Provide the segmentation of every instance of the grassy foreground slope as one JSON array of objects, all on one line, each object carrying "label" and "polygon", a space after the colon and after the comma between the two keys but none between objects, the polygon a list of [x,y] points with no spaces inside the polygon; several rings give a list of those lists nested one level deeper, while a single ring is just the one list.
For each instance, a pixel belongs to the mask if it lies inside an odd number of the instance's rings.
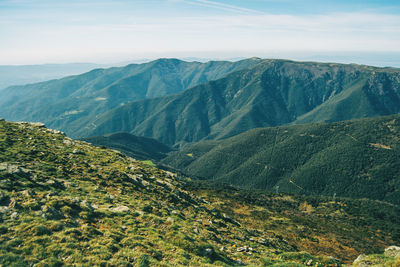
[{"label": "grassy foreground slope", "polygon": [[400,205],[400,115],[389,116],[332,123],[311,124],[255,129],[228,139],[217,141],[203,141],[186,147],[180,151],[170,153],[161,163],[180,170],[190,176],[221,181],[248,188],[276,190],[295,193],[333,196],[333,195],[357,198],[368,198],[386,201]]},{"label": "grassy foreground slope", "polygon": [[181,181],[174,174],[154,168],[114,151],[95,147],[85,142],[73,140],[58,132],[39,125],[0,121],[0,264],[7,266],[22,266],[26,265],[47,266],[77,265],[82,266],[202,266],[250,265],[301,266],[311,263],[315,266],[339,266],[341,261],[351,262],[360,253],[379,253],[385,247],[399,242],[400,226],[393,222],[400,221],[399,207],[367,200],[338,200],[247,192],[229,188],[217,190],[212,186]]}]

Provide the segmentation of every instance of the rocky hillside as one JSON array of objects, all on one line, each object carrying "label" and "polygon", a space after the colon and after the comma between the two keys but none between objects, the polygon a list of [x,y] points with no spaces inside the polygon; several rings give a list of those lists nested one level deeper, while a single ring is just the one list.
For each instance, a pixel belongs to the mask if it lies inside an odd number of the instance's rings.
[{"label": "rocky hillside", "polygon": [[360,253],[379,253],[383,248],[400,242],[400,226],[395,223],[400,220],[400,212],[397,206],[365,200],[328,199],[241,191],[230,187],[190,182],[179,178],[175,174],[160,170],[111,150],[95,147],[85,142],[72,140],[60,132],[45,128],[42,124],[12,123],[0,120],[0,264],[4,266],[60,266],[64,265],[109,266],[176,266],[277,265],[292,263],[293,266],[338,266],[343,262],[352,262]]},{"label": "rocky hillside", "polygon": [[356,198],[368,198],[385,201],[400,205],[400,149],[399,145],[400,137],[400,115],[392,115],[383,117],[371,118],[331,123],[320,123],[255,129],[228,139],[217,141],[203,141],[187,146],[181,150],[169,154],[161,163],[170,166],[190,176],[221,181],[247,188],[274,190],[310,195],[342,196]]},{"label": "rocky hillside", "polygon": [[205,139],[223,139],[257,127],[262,127],[311,122],[335,121],[400,113],[400,72],[396,69],[377,68],[365,66],[277,60],[264,60],[258,64],[245,70],[234,72],[221,79],[196,86],[177,95],[161,98],[128,103],[103,114],[90,123],[72,133],[76,136],[88,136],[123,131],[142,136],[152,137],[168,145],[180,145]]}]

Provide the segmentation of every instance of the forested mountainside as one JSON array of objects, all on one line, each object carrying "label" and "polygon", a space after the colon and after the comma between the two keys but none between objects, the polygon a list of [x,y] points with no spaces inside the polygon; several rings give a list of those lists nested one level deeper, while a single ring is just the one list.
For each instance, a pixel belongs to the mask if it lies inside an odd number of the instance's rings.
[{"label": "forested mountainside", "polygon": [[115,149],[122,152],[127,155],[136,159],[143,160],[153,160],[158,161],[167,156],[167,153],[172,151],[171,148],[161,143],[154,139],[144,137],[140,137],[127,133],[119,132],[121,133],[116,133],[110,134],[103,136],[98,136],[85,138],[81,139],[97,146],[104,146],[110,148]]},{"label": "forested mountainside", "polygon": [[208,179],[226,182],[246,188],[265,189],[282,192],[289,192],[310,195],[343,196],[355,198],[368,198],[390,202],[400,205],[400,114],[382,117],[362,119],[331,123],[318,123],[254,129],[239,135],[223,140],[214,140],[202,141],[185,147],[179,151],[172,152],[160,162],[188,175],[202,179]]},{"label": "forested mountainside", "polygon": [[154,168],[142,162],[108,149],[95,147],[85,142],[71,139],[58,131],[45,128],[41,123],[10,123],[0,119],[0,264],[6,266],[40,265],[45,266],[77,265],[142,266],[162,265],[167,266],[209,266],[246,265],[338,266],[345,262],[351,263],[361,253],[382,253],[384,248],[400,242],[400,211],[397,206],[370,200],[357,200],[337,198],[309,197],[240,190],[224,185],[191,182],[172,173]]},{"label": "forested mountainside", "polygon": [[136,135],[154,138],[168,145],[180,145],[205,139],[223,139],[257,127],[262,127],[311,122],[334,121],[399,113],[400,109],[400,72],[396,69],[365,66],[277,60],[264,60],[260,63],[247,69],[229,74],[223,78],[196,86],[176,95],[127,103],[101,115],[89,123],[84,123],[78,128],[69,129],[72,136],[90,136],[122,131],[129,132]]},{"label": "forested mountainside", "polygon": [[161,59],[142,64],[133,64],[123,67],[117,67],[106,69],[96,69],[83,74],[45,82],[21,86],[15,86],[7,88],[1,91],[0,104],[0,117],[15,121],[40,121],[51,127],[56,128],[71,134],[75,132],[83,125],[89,124],[103,113],[130,101],[168,95],[180,92],[190,87],[212,80],[220,78],[231,72],[247,68],[253,66],[262,60],[253,58],[236,62],[220,61],[213,61],[205,63],[193,62],[187,62],[175,59]]}]

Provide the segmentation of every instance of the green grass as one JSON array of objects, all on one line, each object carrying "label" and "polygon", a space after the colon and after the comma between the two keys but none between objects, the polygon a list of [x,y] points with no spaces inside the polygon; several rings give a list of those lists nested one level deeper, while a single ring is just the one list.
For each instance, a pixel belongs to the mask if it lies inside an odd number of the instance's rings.
[{"label": "green grass", "polygon": [[[398,207],[362,200],[358,201],[339,199],[335,202],[325,198],[268,194],[261,192],[240,190],[225,186],[219,187],[210,183],[192,183],[172,173],[155,168],[146,163],[133,159],[113,150],[98,148],[84,142],[73,140],[45,128],[26,124],[10,123],[0,120],[0,208],[0,264],[7,266],[58,266],[62,264],[70,266],[230,266],[241,263],[256,266],[268,263],[303,266],[306,258],[312,257],[322,264],[328,264],[333,260],[327,256],[335,256],[342,262],[352,261],[360,253],[378,253],[384,246],[398,242],[398,226],[392,223],[399,220]],[[302,208],[304,201],[313,206],[312,213],[306,212]],[[252,247],[252,253],[236,251],[243,246]]]}]

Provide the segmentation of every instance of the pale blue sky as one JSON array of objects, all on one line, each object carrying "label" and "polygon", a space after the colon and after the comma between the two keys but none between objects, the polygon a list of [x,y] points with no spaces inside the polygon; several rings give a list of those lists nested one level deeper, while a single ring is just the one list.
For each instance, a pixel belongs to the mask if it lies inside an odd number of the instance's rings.
[{"label": "pale blue sky", "polygon": [[[333,61],[341,57],[344,62],[348,56],[359,63],[372,63],[364,58],[373,55],[377,59],[380,55],[393,61],[400,59],[400,0],[382,0],[311,0],[307,1],[287,0],[151,0],[0,0],[0,64],[28,64],[78,62],[95,62],[99,63],[123,61],[145,58],[171,57],[232,58],[254,56],[305,59],[313,59],[319,55],[327,57]],[[392,61],[391,65],[400,65]]]}]

